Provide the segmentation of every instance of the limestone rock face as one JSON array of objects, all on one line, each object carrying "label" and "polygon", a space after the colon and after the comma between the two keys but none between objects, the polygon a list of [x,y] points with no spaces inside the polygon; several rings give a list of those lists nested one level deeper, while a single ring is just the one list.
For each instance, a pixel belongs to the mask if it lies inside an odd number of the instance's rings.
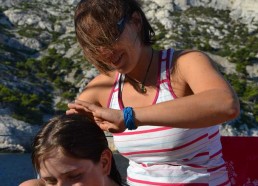
[{"label": "limestone rock face", "polygon": [[[175,9],[185,10],[189,8],[190,7],[198,7],[196,6],[210,7],[221,10],[229,10],[230,12],[231,17],[236,20],[239,20],[244,23],[247,24],[251,32],[254,28],[254,24],[258,22],[258,1],[256,0],[167,0],[161,1],[157,0],[153,0],[158,6],[162,8],[163,11],[172,11]],[[143,0],[144,2],[148,1],[148,4],[152,3],[147,0]]]},{"label": "limestone rock face", "polygon": [[[0,115],[0,152],[23,152],[27,150],[30,150],[32,141],[34,136],[36,132],[39,128],[39,126],[35,126],[29,125],[26,123],[22,121],[16,120],[11,117],[7,115]],[[0,111],[3,112],[3,110]]]}]

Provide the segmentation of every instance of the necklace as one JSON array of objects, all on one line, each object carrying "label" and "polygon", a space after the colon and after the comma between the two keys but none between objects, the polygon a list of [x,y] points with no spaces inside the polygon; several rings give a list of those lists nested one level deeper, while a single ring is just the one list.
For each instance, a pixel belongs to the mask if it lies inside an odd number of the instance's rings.
[{"label": "necklace", "polygon": [[[152,48],[152,51],[151,56],[146,72],[144,78],[142,82],[136,81],[138,80],[133,79],[127,75],[126,76],[128,79],[139,84],[140,86],[140,92],[144,94],[148,91],[147,90],[145,86],[146,79],[149,71],[150,69],[151,63],[152,65],[153,53],[154,53],[153,50]],[[139,90],[139,87],[138,88]]]}]

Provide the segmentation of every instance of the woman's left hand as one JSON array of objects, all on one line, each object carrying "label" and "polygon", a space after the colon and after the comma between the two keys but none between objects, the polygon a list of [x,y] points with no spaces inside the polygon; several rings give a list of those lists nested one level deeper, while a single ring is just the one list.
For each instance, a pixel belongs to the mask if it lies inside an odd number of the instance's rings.
[{"label": "woman's left hand", "polygon": [[69,103],[68,106],[69,110],[66,111],[66,114],[79,114],[87,116],[94,120],[96,123],[102,130],[107,131],[114,133],[117,133],[125,131],[125,127],[124,123],[123,112],[120,110],[105,108],[98,106],[95,104],[79,100],[75,100],[75,102],[73,103]]}]

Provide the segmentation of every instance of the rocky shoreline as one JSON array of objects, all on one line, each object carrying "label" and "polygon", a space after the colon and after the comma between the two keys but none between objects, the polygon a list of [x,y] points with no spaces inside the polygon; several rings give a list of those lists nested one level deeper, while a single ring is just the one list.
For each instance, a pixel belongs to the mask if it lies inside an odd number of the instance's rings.
[{"label": "rocky shoreline", "polygon": [[[19,153],[30,152],[31,148],[31,145],[33,138],[38,130],[40,129],[40,126],[33,126],[26,123],[22,121],[16,120],[11,117],[7,115],[0,115],[0,153]],[[222,136],[258,136],[258,128],[253,128],[249,129],[247,125],[242,125],[239,130],[239,128],[236,128],[229,124],[222,124],[220,127],[220,132]],[[106,132],[106,136],[109,143],[109,145],[112,151],[116,151],[115,145],[114,145],[112,137],[112,134]]]}]

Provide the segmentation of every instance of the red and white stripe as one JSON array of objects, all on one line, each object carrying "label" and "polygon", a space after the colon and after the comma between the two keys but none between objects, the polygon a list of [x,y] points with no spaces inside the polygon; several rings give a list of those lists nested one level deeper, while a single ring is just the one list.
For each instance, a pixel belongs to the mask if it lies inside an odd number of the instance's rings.
[{"label": "red and white stripe", "polygon": [[[130,160],[127,172],[128,177],[127,180],[129,185],[146,186],[144,185],[163,186],[176,186],[187,185],[191,186],[200,185],[230,185],[226,169],[225,163],[222,157],[222,148],[220,140],[219,127],[215,126],[205,128],[193,129],[185,129],[156,126],[143,126],[131,131],[127,130],[123,133],[113,134],[114,140],[116,147],[122,155],[126,157]],[[170,70],[172,66],[173,49],[160,51],[159,73],[157,89],[156,95],[153,104],[175,99],[177,98],[173,91],[170,81]],[[115,109],[123,109],[123,105],[120,91],[123,87],[124,75],[118,74],[109,99],[108,107]]]}]

